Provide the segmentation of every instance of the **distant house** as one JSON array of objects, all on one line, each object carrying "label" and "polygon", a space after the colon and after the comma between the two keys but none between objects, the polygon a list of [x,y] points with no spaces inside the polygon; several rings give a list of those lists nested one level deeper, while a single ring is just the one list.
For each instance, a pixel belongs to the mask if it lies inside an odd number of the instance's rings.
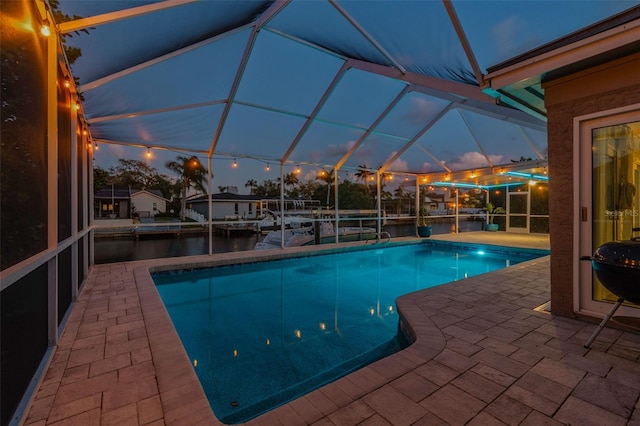
[{"label": "distant house", "polygon": [[166,211],[166,207],[168,200],[164,198],[159,190],[124,189],[120,188],[108,187],[97,191],[94,196],[94,216],[96,219],[109,218],[125,219],[130,218],[135,214],[141,217],[153,217],[157,214]]},{"label": "distant house", "polygon": [[140,217],[153,217],[159,213],[166,212],[166,207],[169,200],[163,197],[159,190],[132,190],[131,195],[132,209],[133,213],[138,215]]},{"label": "distant house", "polygon": [[122,189],[111,187],[98,190],[94,195],[94,218],[98,219],[105,218],[131,218],[131,198],[129,189]]},{"label": "distant house", "polygon": [[[221,220],[226,219],[257,219],[262,213],[261,197],[250,195],[244,195],[228,192],[213,194],[211,197],[213,205],[213,218]],[[187,207],[201,214],[207,219],[209,215],[208,199],[207,195],[202,195],[187,201]]]},{"label": "distant house", "polygon": [[[259,219],[265,216],[267,210],[280,211],[280,199],[266,199],[262,197],[253,195],[245,195],[227,192],[211,195],[213,215],[213,220],[244,219]],[[320,202],[317,200],[302,200],[285,198],[285,211],[289,213],[309,213],[311,209],[318,208]],[[209,213],[208,208],[208,198],[206,194],[187,201],[187,207],[203,215],[208,219]]]}]

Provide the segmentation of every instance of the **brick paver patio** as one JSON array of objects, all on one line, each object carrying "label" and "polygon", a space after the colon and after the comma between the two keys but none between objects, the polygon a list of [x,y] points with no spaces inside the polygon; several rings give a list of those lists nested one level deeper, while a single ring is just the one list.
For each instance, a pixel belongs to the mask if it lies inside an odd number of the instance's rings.
[{"label": "brick paver patio", "polygon": [[[582,347],[596,326],[576,319],[553,316],[543,310],[533,310],[549,300],[549,260],[545,257],[487,274],[406,295],[396,301],[405,326],[415,337],[415,342],[406,349],[381,360],[248,422],[252,425],[503,425],[551,425],[555,424],[598,425],[640,425],[640,334],[606,327],[589,350]],[[76,303],[56,351],[29,408],[24,425],[218,425],[192,367],[151,280],[149,269],[167,269],[179,264],[201,265],[236,262],[236,258],[256,257],[255,252],[158,260],[94,266]],[[265,254],[274,259],[282,254]]]}]

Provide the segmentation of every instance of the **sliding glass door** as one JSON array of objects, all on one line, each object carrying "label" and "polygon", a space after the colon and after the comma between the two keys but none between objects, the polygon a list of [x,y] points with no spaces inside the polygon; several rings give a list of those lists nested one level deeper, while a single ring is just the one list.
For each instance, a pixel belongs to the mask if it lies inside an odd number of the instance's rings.
[{"label": "sliding glass door", "polygon": [[[578,234],[580,255],[591,255],[599,245],[612,241],[630,240],[633,228],[640,227],[640,181],[640,111],[636,110],[580,121],[580,140],[579,201],[580,205]],[[581,262],[579,269],[579,288],[580,308],[590,311],[601,312],[609,310],[609,305],[603,302],[613,302],[618,298],[607,290],[593,274],[589,262]],[[627,315],[640,316],[638,309],[630,309]]]}]

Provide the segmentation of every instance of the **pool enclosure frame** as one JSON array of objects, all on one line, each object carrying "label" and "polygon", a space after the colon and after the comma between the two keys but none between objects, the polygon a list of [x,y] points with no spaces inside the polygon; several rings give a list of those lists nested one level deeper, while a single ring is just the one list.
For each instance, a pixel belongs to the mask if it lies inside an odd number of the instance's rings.
[{"label": "pool enclosure frame", "polygon": [[[19,423],[45,370],[53,362],[52,355],[93,264],[94,240],[92,156],[98,144],[118,144],[141,148],[167,149],[165,145],[101,138],[92,135],[89,124],[96,124],[105,117],[89,118],[83,104],[83,93],[136,69],[77,86],[63,47],[63,34],[161,10],[193,3],[181,0],[156,3],[91,19],[55,22],[49,4],[39,0],[3,2],[3,75],[5,65],[19,77],[16,99],[25,106],[27,102],[17,95],[28,93],[33,101],[22,113],[26,120],[3,120],[3,144],[13,142],[4,137],[14,123],[29,129],[27,137],[16,142],[16,157],[11,157],[12,151],[3,148],[3,192],[2,221],[4,250],[0,284],[2,295],[2,346],[11,349],[2,358],[2,423]],[[380,166],[369,171],[375,175],[379,233],[381,219],[381,180],[385,173],[399,173],[416,178],[416,212],[422,185],[447,186],[466,182],[480,188],[488,188],[489,182],[474,182],[472,175],[483,176],[504,184],[510,177],[526,183],[533,176],[531,170],[547,167],[546,155],[538,149],[536,159],[508,164],[493,164],[485,152],[489,167],[457,171],[440,160],[441,172],[427,173],[414,170],[396,171],[391,165],[412,147],[445,113],[457,110],[464,122],[467,110],[516,124],[521,129],[528,126],[544,131],[544,114],[536,107],[496,92],[497,87],[480,87],[489,83],[483,76],[450,2],[443,2],[472,68],[476,86],[410,72],[337,2],[333,0],[329,3],[392,64],[383,65],[324,51],[344,61],[286,150],[275,158],[258,159],[279,164],[282,179],[285,167],[299,163],[290,157],[344,74],[354,69],[399,81],[406,86],[371,124],[362,129],[362,135],[338,161],[332,164],[308,163],[334,171],[334,198],[336,227],[341,220],[337,173],[347,169],[348,160],[405,95],[413,92],[427,94],[448,101],[447,106],[427,122]],[[236,96],[253,44],[264,26],[290,3],[275,0],[257,20],[229,32],[249,29],[252,33],[227,98],[215,101],[224,106],[224,117],[207,147],[181,150],[206,157],[210,173],[214,157],[243,158],[233,153],[216,151],[226,119],[233,105],[244,105]],[[5,52],[15,53],[18,45],[25,48],[20,52],[29,56],[20,61],[4,61]],[[495,97],[520,108],[527,113],[499,105]],[[294,40],[315,49],[322,49],[318,45],[302,40]],[[212,205],[209,201],[209,234],[212,230]],[[280,186],[280,201],[284,205],[284,185]],[[426,149],[425,154],[438,163],[438,158]],[[209,172],[208,185],[210,194],[213,184]],[[276,108],[263,105],[257,109],[272,110]],[[476,137],[475,141],[482,152],[482,145]],[[526,177],[508,173],[523,172]],[[42,34],[48,26],[49,36]],[[20,208],[11,211],[11,204]]]}]

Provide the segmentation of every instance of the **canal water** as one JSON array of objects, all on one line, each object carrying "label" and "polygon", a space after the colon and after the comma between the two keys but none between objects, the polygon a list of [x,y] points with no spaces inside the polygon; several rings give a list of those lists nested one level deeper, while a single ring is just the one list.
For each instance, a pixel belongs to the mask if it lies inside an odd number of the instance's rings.
[{"label": "canal water", "polygon": [[[159,258],[199,255],[208,254],[209,250],[208,234],[183,234],[178,237],[130,238],[96,238],[94,260],[98,264]],[[226,236],[214,234],[212,243],[213,247],[213,253],[221,253],[253,250],[256,243],[264,238],[264,235],[252,233],[250,234]],[[387,225],[383,227],[383,231],[388,232],[391,237],[414,236],[414,224],[403,224],[401,225]],[[455,226],[451,223],[437,223],[432,225],[432,234],[437,234],[455,233]],[[478,231],[482,229],[483,223],[479,221],[462,221],[460,225],[460,232]]]}]

